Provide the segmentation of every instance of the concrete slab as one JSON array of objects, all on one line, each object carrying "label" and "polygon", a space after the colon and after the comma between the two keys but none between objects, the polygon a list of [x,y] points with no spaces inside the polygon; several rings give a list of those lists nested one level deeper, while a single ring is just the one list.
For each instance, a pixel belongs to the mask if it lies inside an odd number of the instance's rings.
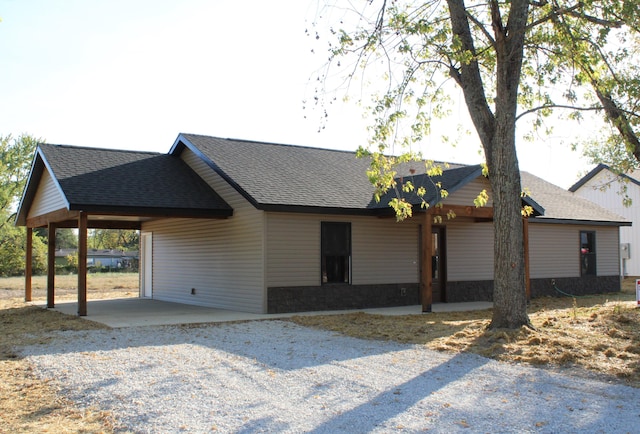
[{"label": "concrete slab", "polygon": [[[278,314],[256,314],[168,302],[150,299],[136,298],[122,298],[118,299],[89,300],[86,319],[107,325],[111,328],[188,324],[259,320],[285,318],[300,315],[342,314],[352,312],[363,312],[386,315],[396,315],[421,314],[421,305],[410,306],[353,310],[326,311]],[[471,302],[469,303],[439,303],[433,305],[433,312],[449,312],[490,309],[493,303],[485,302]],[[53,310],[70,315],[77,315],[77,302],[62,301],[57,303]],[[46,308],[46,303],[36,303],[41,307]]]}]

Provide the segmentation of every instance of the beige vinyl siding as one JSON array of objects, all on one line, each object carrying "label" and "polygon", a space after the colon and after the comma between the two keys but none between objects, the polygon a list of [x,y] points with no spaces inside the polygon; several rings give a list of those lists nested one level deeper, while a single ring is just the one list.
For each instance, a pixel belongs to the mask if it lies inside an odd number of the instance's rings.
[{"label": "beige vinyl siding", "polygon": [[493,240],[494,231],[492,222],[484,222],[478,223],[468,220],[456,219],[449,222],[446,227],[446,247],[447,281],[471,281],[492,280],[494,271]]},{"label": "beige vinyl siding", "polygon": [[579,261],[579,236],[580,226],[557,224],[529,224],[529,246],[530,278],[541,278],[580,277]]},{"label": "beige vinyl siding", "polygon": [[320,217],[306,214],[272,213],[267,213],[267,287],[315,286],[320,284],[321,274],[321,252],[320,229]]},{"label": "beige vinyl siding", "polygon": [[28,218],[39,216],[54,211],[68,207],[64,198],[61,194],[49,172],[45,169],[42,174],[36,193],[28,213]]},{"label": "beige vinyl siding", "polygon": [[466,205],[464,206],[474,205],[474,201],[483,190],[486,190],[489,195],[489,200],[485,206],[493,206],[489,181],[482,176],[470,182],[458,190],[450,194],[443,202],[444,204],[459,205]]},{"label": "beige vinyl siding", "polygon": [[321,221],[351,222],[352,252],[352,281],[353,285],[368,284],[410,283],[419,281],[418,252],[419,241],[417,220],[400,223],[396,223],[394,219],[383,219],[368,217],[313,215],[309,214],[267,213],[267,286],[313,286],[321,284]]},{"label": "beige vinyl siding", "polygon": [[404,283],[416,283],[420,281],[419,270],[419,232],[418,219],[412,219],[402,222],[396,222],[395,219],[363,218],[355,221],[352,225],[353,284],[381,284]]},{"label": "beige vinyl siding", "polygon": [[[153,298],[162,300],[258,313],[266,312],[264,277],[264,213],[256,209],[203,162],[187,149],[181,156],[234,210],[233,216],[227,219],[167,219],[144,224],[142,229],[153,233]],[[196,294],[190,294],[193,287]]]},{"label": "beige vinyl siding", "polygon": [[600,276],[612,276],[621,274],[619,266],[620,261],[619,254],[619,232],[617,227],[595,227],[592,229],[596,231],[596,248],[597,274]]},{"label": "beige vinyl siding", "polygon": [[618,267],[618,227],[591,226],[560,224],[529,224],[529,242],[530,274],[531,278],[580,277],[580,250],[579,235],[581,231],[596,231],[596,253],[597,275],[602,276],[610,276],[619,274]]}]

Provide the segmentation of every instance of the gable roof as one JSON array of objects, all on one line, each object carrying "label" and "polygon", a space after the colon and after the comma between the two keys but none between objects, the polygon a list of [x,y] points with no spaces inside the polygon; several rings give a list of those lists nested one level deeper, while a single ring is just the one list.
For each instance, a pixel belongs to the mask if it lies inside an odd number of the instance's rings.
[{"label": "gable roof", "polygon": [[[579,180],[569,188],[569,192],[575,192],[596,176],[599,173],[604,170],[608,170],[612,173],[614,173],[609,166],[604,164],[600,163],[586,175]],[[623,174],[619,174],[620,177],[627,180],[631,183],[640,186],[640,180],[634,175]]]},{"label": "gable roof", "polygon": [[30,176],[20,204],[16,224],[25,226],[28,211],[45,169],[49,172],[69,211],[75,210],[96,213],[156,216],[223,217],[232,215],[232,208],[179,158],[166,154],[45,144],[40,144],[37,149]]},{"label": "gable roof", "polygon": [[[388,192],[378,203],[374,199],[372,186],[366,176],[370,161],[365,158],[357,158],[353,152],[221,138],[185,133],[179,135],[169,153],[177,156],[187,147],[204,161],[243,196],[259,210],[278,211],[365,214],[394,214],[388,205],[390,199],[395,197],[395,192]],[[523,202],[533,207],[535,217],[540,221],[605,222],[624,225],[629,224],[625,219],[605,209],[572,194],[563,189],[526,172],[521,172],[522,187],[530,190],[532,196],[523,198]],[[397,170],[399,177],[411,179],[415,186],[424,186],[428,189],[425,199],[432,207],[440,198],[439,189],[433,185],[439,181],[450,194],[482,175],[481,165],[460,165],[452,164],[439,176],[428,179],[424,165],[420,162],[401,164]],[[405,195],[405,199],[415,205],[420,205],[421,199],[413,192]]]},{"label": "gable roof", "polygon": [[[385,202],[376,203],[373,199],[373,188],[366,175],[369,164],[369,159],[356,157],[354,152],[221,138],[191,134],[180,134],[169,153],[178,156],[186,147],[194,152],[259,210],[282,211],[369,214],[393,213]],[[424,164],[416,162],[399,165],[398,176],[411,176],[411,170],[418,174],[425,172]],[[464,167],[466,172],[477,172],[476,167],[453,165],[452,169]]]},{"label": "gable roof", "polygon": [[[450,195],[471,181],[483,175],[481,165],[465,166],[455,167],[443,170],[442,175],[434,176],[430,177],[425,173],[403,176],[400,181],[411,181],[416,188],[420,186],[426,188],[426,193],[423,198],[419,197],[415,190],[408,193],[399,192],[400,196],[407,202],[417,206],[421,204],[423,199],[431,206],[437,205],[441,198],[441,191],[446,190]],[[396,191],[388,191],[377,203],[374,201],[369,205],[375,208],[388,207],[388,203],[396,196]]]}]

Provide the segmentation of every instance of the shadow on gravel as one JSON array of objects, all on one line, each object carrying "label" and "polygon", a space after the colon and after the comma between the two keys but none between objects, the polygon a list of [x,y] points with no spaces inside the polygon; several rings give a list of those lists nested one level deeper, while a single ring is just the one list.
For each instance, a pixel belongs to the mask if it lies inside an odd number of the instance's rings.
[{"label": "shadow on gravel", "polygon": [[[349,432],[353,430],[360,432],[369,432],[379,427],[395,417],[401,415],[422,400],[447,387],[452,383],[461,379],[471,372],[486,364],[490,360],[479,357],[471,357],[473,364],[468,355],[457,354],[445,362],[425,371],[419,375],[380,394],[368,401],[327,421],[314,429],[311,433]],[[448,402],[442,402],[443,407],[452,404]],[[359,421],[358,426],[353,426],[353,421]],[[376,409],[375,413],[371,413],[373,405]]]}]

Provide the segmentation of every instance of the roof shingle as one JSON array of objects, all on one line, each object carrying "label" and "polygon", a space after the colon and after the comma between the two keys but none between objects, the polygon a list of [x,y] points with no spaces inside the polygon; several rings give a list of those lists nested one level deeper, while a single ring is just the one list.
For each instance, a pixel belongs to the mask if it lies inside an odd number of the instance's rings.
[{"label": "roof shingle", "polygon": [[158,212],[181,212],[185,213],[230,215],[231,207],[179,158],[165,154],[44,144],[39,146],[45,161],[59,185],[69,204],[71,210],[104,211],[111,209],[154,210]]}]

